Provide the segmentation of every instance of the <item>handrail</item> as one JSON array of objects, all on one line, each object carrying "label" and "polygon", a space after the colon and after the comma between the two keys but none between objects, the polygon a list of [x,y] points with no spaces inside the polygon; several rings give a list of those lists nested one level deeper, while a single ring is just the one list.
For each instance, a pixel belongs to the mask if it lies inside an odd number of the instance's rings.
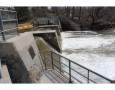
[{"label": "handrail", "polygon": [[0,32],[2,32],[13,31],[14,29],[18,29],[18,27],[16,27],[14,28],[2,30],[0,30]]},{"label": "handrail", "polygon": [[[53,59],[55,58],[52,57],[53,55],[52,54],[54,53],[60,56],[66,60],[68,61],[69,65],[68,67],[69,71],[69,77],[70,81],[68,82],[72,82],[71,77],[73,77],[71,74],[71,70],[73,70],[72,66],[71,68],[71,63],[75,64],[75,65],[79,66],[88,71],[88,73],[87,71],[88,76],[85,76],[86,80],[87,78],[87,82],[88,84],[90,80],[92,82],[95,83],[92,79],[90,79],[89,75],[89,71],[90,72],[100,77],[105,80],[111,82],[109,83],[114,83],[114,80],[112,80],[98,73],[83,66],[65,57],[59,53],[55,51],[47,51],[44,53],[49,52],[51,52],[51,57],[52,65],[54,69],[55,64],[53,64],[54,60]],[[75,72],[82,76],[84,76],[84,75],[80,73],[74,69]],[[61,62],[60,62],[60,63],[64,64]],[[57,59],[56,61],[58,61]],[[60,71],[62,71],[61,69]],[[75,77],[74,76],[74,78],[75,78]]]},{"label": "handrail", "polygon": [[0,83],[2,83],[3,82],[1,72],[1,58],[0,60]]},{"label": "handrail", "polygon": [[64,56],[57,52],[51,51],[54,53],[59,55],[67,60],[68,60],[73,63],[87,70],[88,70],[93,73],[111,82],[112,82],[112,80],[98,73],[87,68],[71,60],[65,57]]},{"label": "handrail", "polygon": [[6,10],[0,9],[0,11],[12,12],[16,12],[17,11],[10,10]]}]

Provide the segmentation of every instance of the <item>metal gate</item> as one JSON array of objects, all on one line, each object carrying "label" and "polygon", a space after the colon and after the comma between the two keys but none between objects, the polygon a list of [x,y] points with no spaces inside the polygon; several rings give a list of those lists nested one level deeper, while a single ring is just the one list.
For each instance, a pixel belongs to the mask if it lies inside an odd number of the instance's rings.
[{"label": "metal gate", "polygon": [[19,34],[18,29],[18,25],[17,12],[16,11],[8,10],[0,10],[0,30],[2,37],[5,42],[6,39],[5,34],[9,32],[11,33],[11,30],[15,30],[17,33],[18,36]]}]

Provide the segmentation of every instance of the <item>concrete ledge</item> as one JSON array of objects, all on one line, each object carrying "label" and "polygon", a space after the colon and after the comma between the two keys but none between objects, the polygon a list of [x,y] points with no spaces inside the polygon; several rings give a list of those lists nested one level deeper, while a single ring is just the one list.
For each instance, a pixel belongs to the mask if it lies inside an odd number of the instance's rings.
[{"label": "concrete ledge", "polygon": [[1,69],[2,74],[1,72],[2,75],[3,83],[12,83],[11,80],[8,70],[7,66],[6,65],[2,65],[2,69],[1,67],[2,71]]}]

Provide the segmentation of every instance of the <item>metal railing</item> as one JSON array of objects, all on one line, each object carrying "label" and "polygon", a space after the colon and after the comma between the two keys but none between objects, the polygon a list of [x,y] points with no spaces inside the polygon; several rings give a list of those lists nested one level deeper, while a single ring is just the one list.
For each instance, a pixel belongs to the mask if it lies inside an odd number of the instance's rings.
[{"label": "metal railing", "polygon": [[1,72],[1,57],[0,59],[0,83],[2,83],[3,82]]},{"label": "metal railing", "polygon": [[114,80],[112,80],[102,75],[100,75],[100,74],[85,67],[65,57],[59,53],[52,51],[48,51],[44,52],[41,52],[41,57],[42,55],[44,66],[45,64],[45,69],[50,69],[55,70],[65,77],[68,81],[68,83],[114,83]]},{"label": "metal railing", "polygon": [[19,35],[18,27],[18,23],[17,12],[16,11],[8,10],[0,10],[0,31],[1,35],[0,36],[2,36],[2,38],[4,41],[8,38],[6,38],[7,35],[5,34],[10,33],[9,36],[11,33],[11,32],[15,34],[15,35]]}]

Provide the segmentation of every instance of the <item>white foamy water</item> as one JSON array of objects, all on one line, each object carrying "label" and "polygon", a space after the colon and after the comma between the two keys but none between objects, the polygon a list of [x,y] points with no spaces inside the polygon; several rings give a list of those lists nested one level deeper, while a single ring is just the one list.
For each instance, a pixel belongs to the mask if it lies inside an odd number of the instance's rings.
[{"label": "white foamy water", "polygon": [[[62,35],[62,48],[63,50],[68,49],[72,49],[73,51],[73,49],[88,48],[97,48],[103,46],[109,45],[115,42],[115,38],[108,38],[108,39],[100,37],[101,36],[94,36],[96,35],[89,37],[82,37],[84,38],[80,37],[81,38],[75,37],[76,38],[72,37],[76,35],[72,35],[72,33],[66,33],[68,32],[64,33],[64,32],[60,35]],[[69,37],[71,38],[68,38]]]},{"label": "white foamy water", "polygon": [[[92,35],[90,36],[85,34],[80,36],[80,33],[79,35],[74,31],[75,32],[70,31],[72,32],[63,32],[61,33],[62,37],[62,47],[63,53],[62,53],[63,55],[77,63],[78,63],[96,72],[110,79],[115,80],[115,56],[114,54],[115,52],[113,52],[109,51],[110,53],[109,55],[107,54],[105,49],[110,47],[111,47],[112,44],[113,51],[114,51],[115,43],[115,36],[112,36],[108,35],[110,36],[96,35]],[[101,47],[102,49],[104,46],[104,49],[103,53],[99,53],[99,52],[103,52],[102,51]],[[67,51],[72,51],[71,53],[65,52]],[[97,50],[99,51],[95,53],[96,50]],[[90,31],[88,31],[86,32],[90,33]],[[78,52],[77,52],[78,50],[82,50]],[[90,50],[90,52],[87,51]],[[108,52],[108,50],[106,51]]]}]

